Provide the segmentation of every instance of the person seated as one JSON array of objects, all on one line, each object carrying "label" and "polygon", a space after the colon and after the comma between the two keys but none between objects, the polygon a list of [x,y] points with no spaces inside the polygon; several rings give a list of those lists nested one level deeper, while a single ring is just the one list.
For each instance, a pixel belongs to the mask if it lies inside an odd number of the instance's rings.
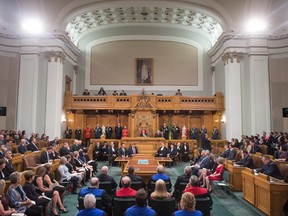
[{"label": "person seated", "polygon": [[85,89],[82,94],[83,96],[87,96],[90,95],[90,91],[89,93],[88,89]]},{"label": "person seated", "polygon": [[97,176],[100,182],[111,182],[111,186],[112,192],[115,192],[118,185],[113,177],[108,175],[108,172],[109,170],[107,166],[103,166],[100,171],[101,171],[101,174]]},{"label": "person seated", "polygon": [[148,137],[148,135],[147,130],[143,129],[141,129],[140,133],[140,137]]},{"label": "person seated", "polygon": [[35,151],[39,151],[39,149],[36,144],[36,142],[37,142],[35,138],[32,138],[30,143],[27,145],[27,149],[30,151],[34,152]]},{"label": "person seated", "polygon": [[114,90],[112,94],[114,96],[118,96],[118,94],[116,90]]},{"label": "person seated", "polygon": [[65,208],[62,202],[59,192],[55,190],[53,190],[53,188],[46,187],[44,184],[44,182],[43,178],[46,173],[46,168],[42,166],[38,166],[40,167],[37,167],[35,173],[35,177],[32,182],[37,189],[36,190],[39,194],[39,195],[44,193],[45,196],[49,197],[52,201],[52,212],[54,215],[58,215],[57,208],[56,210],[57,205],[62,212],[66,213],[68,212]]},{"label": "person seated", "polygon": [[28,151],[27,147],[26,146],[26,140],[25,139],[21,139],[20,143],[18,147],[18,151],[20,154],[24,154],[27,150]]},{"label": "person seated", "polygon": [[0,215],[8,216],[14,213],[17,213],[18,211],[12,208],[10,208],[9,204],[9,200],[7,196],[5,194],[6,183],[5,180],[1,179],[0,182]]},{"label": "person seated", "polygon": [[54,153],[52,152],[54,151],[52,146],[48,146],[46,149],[46,151],[43,151],[40,156],[39,160],[41,164],[49,163],[51,159],[50,158],[50,154]]},{"label": "person seated", "polygon": [[[182,154],[181,157],[183,162],[188,162],[190,160],[189,153],[189,146],[187,142],[184,142],[182,146],[181,145],[180,153]],[[178,152],[178,149],[177,150]]]},{"label": "person seated", "polygon": [[[131,182],[142,182],[142,187],[145,188],[146,186],[146,185],[143,180],[140,176],[135,175],[135,170],[133,166],[129,166],[128,169],[128,174],[125,176],[128,176],[131,180]],[[121,188],[122,186],[122,182],[120,178],[119,187]]]},{"label": "person seated", "polygon": [[228,157],[230,153],[230,149],[228,144],[225,144],[224,146],[224,150],[221,154],[221,157],[224,158],[228,158]]},{"label": "person seated", "polygon": [[180,189],[180,184],[183,183],[189,183],[189,180],[191,176],[192,172],[192,170],[190,166],[186,166],[184,169],[184,174],[177,177],[176,181],[174,185],[174,196],[176,200],[179,200],[181,196],[182,192]]},{"label": "person seated", "polygon": [[128,155],[129,157],[133,157],[134,155],[138,154],[138,149],[135,144],[136,143],[132,143],[130,147],[128,149]]},{"label": "person seated", "polygon": [[81,144],[82,143],[81,140],[74,140],[73,144],[71,148],[71,150],[72,152],[77,151],[83,151],[83,148]]},{"label": "person seated", "polygon": [[26,181],[24,185],[23,184],[23,189],[29,199],[33,201],[39,206],[39,205],[44,207],[45,211],[45,216],[48,216],[48,211],[50,200],[48,199],[36,192],[36,189],[32,182],[33,182],[35,176],[33,172],[29,170],[24,175],[24,177]]},{"label": "person seated", "polygon": [[122,189],[121,187],[120,189],[116,191],[116,197],[135,197],[136,195],[136,190],[135,190],[130,187],[131,185],[131,180],[128,176],[124,176],[121,180]]},{"label": "person seated", "polygon": [[229,143],[229,147],[230,151],[229,149],[229,154],[227,158],[227,160],[235,160],[237,153],[237,152],[231,143]]},{"label": "person seated", "polygon": [[60,174],[61,177],[60,182],[67,181],[71,182],[73,186],[72,189],[72,194],[77,194],[76,191],[78,183],[80,183],[80,179],[77,177],[77,173],[69,173],[69,171],[66,165],[65,164],[67,163],[67,159],[65,157],[61,157],[59,162],[60,164],[58,168],[58,170]]},{"label": "person seated", "polygon": [[111,142],[111,144],[109,148],[108,155],[109,153],[109,166],[115,166],[117,165],[117,161],[116,163],[115,160],[118,156],[118,150],[116,146],[115,147],[114,142]]},{"label": "person seated", "polygon": [[88,163],[85,163],[81,160],[79,158],[79,153],[80,152],[76,151],[74,153],[74,161],[75,165],[78,169],[80,171],[85,171],[86,173],[86,180],[90,179],[92,176],[93,172],[93,168],[92,166],[87,164]]},{"label": "person seated", "polygon": [[207,184],[203,186],[207,186],[206,187],[209,192],[212,190],[211,184],[211,181],[221,181],[223,177],[223,175],[225,168],[223,164],[223,158],[220,157],[216,159],[217,164],[218,164],[216,168],[216,171],[213,173],[209,175],[210,174],[206,172],[206,176],[204,173],[203,178],[204,179],[205,177],[205,184]]},{"label": "person seated", "polygon": [[162,142],[160,148],[158,149],[156,154],[155,157],[167,157],[168,151],[168,150],[165,146],[164,142]]},{"label": "person seated", "polygon": [[5,168],[6,164],[6,160],[2,158],[0,160],[0,179],[8,180],[9,179],[9,175],[6,170]]},{"label": "person seated", "polygon": [[172,195],[168,192],[167,191],[165,182],[161,179],[158,179],[156,182],[155,188],[154,192],[152,192],[150,197],[152,198],[150,199],[161,199],[170,198],[171,196]]},{"label": "person seated", "polygon": [[68,142],[65,142],[61,148],[59,149],[59,153],[62,158],[64,156],[70,154],[71,150],[70,152],[70,147]]},{"label": "person seated", "polygon": [[170,150],[169,148],[167,156],[171,158],[172,162],[173,163],[169,163],[168,166],[170,167],[177,164],[176,163],[177,150],[172,142],[170,145]]},{"label": "person seated", "polygon": [[170,191],[172,185],[171,182],[170,177],[165,174],[165,169],[162,165],[158,165],[156,170],[157,174],[153,175],[150,179],[150,181],[148,183],[148,188],[151,188],[151,184],[152,182],[156,182],[157,180],[161,179],[166,182],[168,182],[168,190]]},{"label": "person seated", "polygon": [[179,210],[173,213],[172,216],[201,216],[204,215],[200,212],[202,211],[195,210],[195,208],[196,202],[195,197],[192,193],[188,192],[182,195],[180,202],[180,206],[181,210]]},{"label": "person seated", "polygon": [[250,168],[251,169],[255,168],[254,167],[253,159],[252,158],[249,154],[247,150],[246,151],[245,149],[241,151],[241,156],[240,161],[237,161],[236,164],[239,165]]},{"label": "person seated", "polygon": [[251,154],[255,154],[257,152],[262,153],[262,152],[258,145],[256,145],[254,140],[250,140],[250,143],[251,149],[249,153]]},{"label": "person seated", "polygon": [[208,150],[202,150],[201,154],[201,158],[199,160],[196,164],[191,166],[192,168],[192,173],[193,175],[197,175],[200,169],[207,168],[205,169],[210,169],[211,167],[211,163],[212,163],[210,155],[210,151]]},{"label": "person seated", "polygon": [[136,204],[135,205],[131,207],[126,210],[125,216],[146,215],[144,216],[156,216],[156,212],[154,210],[147,206],[147,194],[145,190],[143,189],[139,189],[136,194],[135,200]]},{"label": "person seated", "polygon": [[108,161],[109,149],[107,141],[106,143],[105,141],[101,149],[101,161]]},{"label": "person seated", "polygon": [[97,94],[97,95],[102,96],[106,95],[106,93],[103,87],[101,87]]},{"label": "person seated", "polygon": [[6,161],[5,170],[5,171],[8,175],[9,177],[14,171],[14,167],[12,163],[11,162],[12,158],[12,154],[11,150],[6,150],[4,153],[4,160]]},{"label": "person seated", "polygon": [[86,194],[84,198],[84,205],[85,209],[78,212],[77,216],[85,216],[89,215],[98,216],[107,216],[107,214],[102,210],[96,208],[96,197],[92,194]]},{"label": "person seated", "polygon": [[126,148],[125,149],[125,145],[123,142],[121,145],[121,149],[120,147],[118,153],[119,155],[119,157],[128,157],[128,152]]},{"label": "person seated", "polygon": [[94,173],[98,172],[97,168],[98,164],[97,161],[93,160],[90,160],[89,154],[88,153],[88,149],[86,148],[84,148],[82,154],[83,154],[81,158],[80,156],[79,159],[85,164],[89,164],[87,165],[92,166],[93,170],[93,174]]},{"label": "person seated", "polygon": [[181,90],[179,89],[177,89],[177,93],[176,91],[175,95],[180,96],[182,96]]},{"label": "person seated", "polygon": [[283,179],[283,177],[282,177],[279,169],[277,165],[272,161],[271,161],[269,156],[268,155],[264,155],[263,154],[262,159],[263,164],[261,168],[257,169],[256,168],[256,172],[260,172],[266,175],[279,179]]},{"label": "person seated", "polygon": [[195,196],[205,195],[210,196],[206,188],[200,187],[200,183],[198,177],[196,175],[192,175],[189,180],[189,182],[186,187],[186,188],[183,193],[189,192],[193,194]]},{"label": "person seated", "polygon": [[159,129],[156,131],[154,138],[155,136],[156,138],[159,137],[163,137],[163,135]]},{"label": "person seated", "polygon": [[21,179],[21,173],[19,172],[13,172],[10,176],[11,185],[8,189],[7,193],[7,197],[8,197],[10,202],[10,206],[20,213],[23,213],[28,216],[37,216],[41,215],[41,208],[33,204],[32,204],[31,200],[27,197],[20,183]]},{"label": "person seated", "polygon": [[[75,154],[71,153],[70,154],[65,156],[66,160],[67,158],[67,163],[66,161],[65,165],[68,169],[68,172],[74,176],[76,176],[78,178],[79,182],[78,181],[78,186],[81,186],[80,181],[85,187],[86,174],[85,170],[82,170],[82,171],[78,169],[78,171],[76,165],[75,167],[74,159],[74,155]],[[73,156],[73,160],[72,162],[72,158]]]},{"label": "person seated", "polygon": [[85,197],[88,194],[92,194],[96,197],[101,197],[102,199],[103,207],[105,207],[105,211],[109,212],[108,211],[111,205],[111,198],[107,192],[103,189],[99,189],[99,179],[96,177],[92,177],[90,181],[90,186],[86,188],[82,188],[79,192],[79,196],[81,197]]},{"label": "person seated", "polygon": [[126,92],[123,90],[122,90],[120,94],[120,96],[127,96]]}]

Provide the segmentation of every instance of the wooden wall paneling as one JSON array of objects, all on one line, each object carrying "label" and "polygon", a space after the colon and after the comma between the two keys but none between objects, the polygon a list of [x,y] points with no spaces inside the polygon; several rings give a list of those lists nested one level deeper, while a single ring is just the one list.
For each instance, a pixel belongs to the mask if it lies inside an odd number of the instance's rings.
[{"label": "wooden wall paneling", "polygon": [[[74,113],[70,112],[66,112],[66,127],[70,127],[73,131],[74,129]],[[66,128],[65,129],[66,131]]]},{"label": "wooden wall paneling", "polygon": [[211,134],[213,127],[213,122],[212,113],[210,112],[204,112],[203,119],[203,126],[204,124],[207,130],[207,132],[210,138],[211,138],[212,132]]},{"label": "wooden wall paneling", "polygon": [[83,131],[86,126],[85,123],[85,116],[83,112],[84,111],[76,111],[74,121],[74,123],[73,136],[71,137],[75,138],[75,131],[79,125],[80,130],[81,128],[82,135],[81,139],[83,140],[83,135],[84,131]]},{"label": "wooden wall paneling", "polygon": [[[218,113],[213,114],[213,125],[212,129],[213,131],[213,127],[216,126],[218,130],[218,138],[221,139],[221,113],[220,113],[216,112]],[[211,132],[212,134],[212,131]]]}]

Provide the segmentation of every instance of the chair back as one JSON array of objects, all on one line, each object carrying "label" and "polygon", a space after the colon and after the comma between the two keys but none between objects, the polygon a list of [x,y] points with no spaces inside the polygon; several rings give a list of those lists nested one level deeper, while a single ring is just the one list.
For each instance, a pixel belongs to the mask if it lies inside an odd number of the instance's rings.
[{"label": "chair back", "polygon": [[135,205],[135,197],[114,197],[113,202],[113,216],[123,216],[126,210],[130,207],[134,205]]},{"label": "chair back", "polygon": [[[79,195],[78,200],[78,209],[79,211],[85,209],[84,202],[84,197],[80,197]],[[102,198],[100,197],[96,197],[96,208],[104,210],[103,209],[103,205]]]},{"label": "chair back", "polygon": [[100,189],[104,189],[109,195],[113,195],[112,188],[110,180],[109,182],[99,182],[99,187]]},{"label": "chair back", "polygon": [[261,168],[263,164],[261,157],[254,154],[252,154],[252,157],[255,168]]},{"label": "chair back", "polygon": [[27,154],[29,155],[25,155],[23,158],[24,162],[24,169],[28,169],[32,170],[30,169],[37,167],[37,164],[33,154]]},{"label": "chair back", "polygon": [[143,188],[143,185],[141,181],[137,182],[131,182],[131,183],[130,187],[135,190],[137,191],[142,188]]},{"label": "chair back", "polygon": [[258,146],[261,150],[262,154],[267,154],[268,148],[268,146],[264,145],[258,145]]},{"label": "chair back", "polygon": [[150,207],[158,214],[156,215],[163,216],[169,216],[173,214],[174,211],[175,213],[176,207],[176,202],[174,197],[170,197],[172,198],[160,199],[150,199]]},{"label": "chair back", "polygon": [[210,197],[201,198],[197,198],[196,196],[195,201],[196,199],[196,204],[195,209],[202,212],[203,216],[210,216],[210,213],[211,201]]}]

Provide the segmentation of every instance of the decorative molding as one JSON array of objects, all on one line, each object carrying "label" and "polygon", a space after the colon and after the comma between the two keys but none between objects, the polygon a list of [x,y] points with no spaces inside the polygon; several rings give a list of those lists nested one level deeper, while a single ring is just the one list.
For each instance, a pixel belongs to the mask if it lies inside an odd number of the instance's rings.
[{"label": "decorative molding", "polygon": [[66,27],[66,31],[68,36],[74,44],[76,44],[80,36],[84,33],[92,29],[98,28],[99,26],[121,24],[168,24],[181,25],[189,27],[192,29],[197,29],[202,31],[208,35],[212,38],[214,44],[223,31],[222,27],[219,21],[207,14],[195,10],[164,6],[152,7],[142,7],[138,6],[130,7],[132,6],[127,7],[123,7],[107,8],[96,9],[85,12],[71,19],[68,23]]},{"label": "decorative molding", "polygon": [[54,62],[58,62],[58,59],[60,63],[64,64],[64,59],[65,61],[66,55],[65,56],[64,52],[55,52],[51,51],[53,52],[46,52],[46,54],[48,58],[48,62],[52,62],[54,59]]},{"label": "decorative molding", "polygon": [[[224,65],[231,63],[235,63],[234,62],[235,59],[237,63],[240,63],[240,59],[243,57],[244,53],[240,52],[233,51],[235,52],[224,53],[221,57],[221,59],[224,63]],[[229,61],[230,59],[230,63]]]}]

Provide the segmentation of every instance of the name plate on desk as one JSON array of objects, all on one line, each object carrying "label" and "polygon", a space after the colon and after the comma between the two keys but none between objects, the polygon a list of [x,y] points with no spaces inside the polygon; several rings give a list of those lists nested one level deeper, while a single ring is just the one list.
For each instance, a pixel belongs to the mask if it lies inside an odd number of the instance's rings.
[{"label": "name plate on desk", "polygon": [[145,164],[143,165],[148,165],[149,164],[149,160],[144,159],[140,159],[139,161],[138,159],[138,164],[142,165]]}]

